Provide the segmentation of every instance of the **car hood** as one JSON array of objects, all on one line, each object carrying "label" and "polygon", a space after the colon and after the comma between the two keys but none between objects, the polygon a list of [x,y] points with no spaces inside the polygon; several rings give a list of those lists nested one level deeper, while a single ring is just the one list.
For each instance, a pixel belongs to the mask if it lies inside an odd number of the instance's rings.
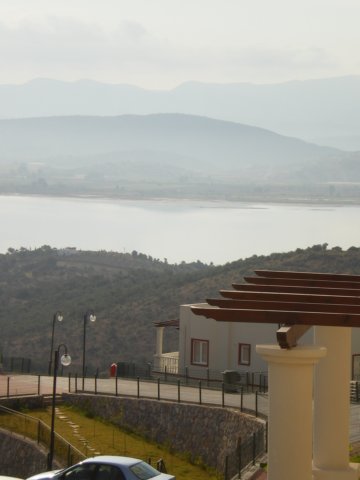
[{"label": "car hood", "polygon": [[48,480],[54,479],[57,475],[58,473],[62,471],[62,469],[58,469],[58,470],[49,471],[40,473],[33,476],[27,478],[26,480],[45,480],[50,479]]}]

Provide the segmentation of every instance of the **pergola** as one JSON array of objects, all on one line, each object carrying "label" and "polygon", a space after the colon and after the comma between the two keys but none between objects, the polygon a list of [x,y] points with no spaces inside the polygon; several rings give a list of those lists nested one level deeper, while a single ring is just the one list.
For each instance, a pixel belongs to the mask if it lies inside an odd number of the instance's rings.
[{"label": "pergola", "polygon": [[[358,479],[356,470],[349,465],[349,399],[351,340],[351,327],[360,327],[360,275],[264,270],[255,270],[255,276],[246,276],[243,283],[233,285],[234,290],[220,290],[221,298],[207,299],[207,306],[191,306],[193,313],[223,322],[270,323],[278,324],[277,345],[257,345],[257,352],[268,362],[269,374],[269,461],[268,480],[275,480],[351,480]],[[299,339],[311,326],[315,326],[315,344],[304,346],[298,345]],[[315,364],[315,384],[312,380]]]}]

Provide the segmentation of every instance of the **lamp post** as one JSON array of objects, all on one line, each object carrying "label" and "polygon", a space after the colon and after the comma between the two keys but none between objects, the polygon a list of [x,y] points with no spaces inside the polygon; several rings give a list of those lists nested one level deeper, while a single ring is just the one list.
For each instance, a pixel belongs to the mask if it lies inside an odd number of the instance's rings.
[{"label": "lamp post", "polygon": [[85,360],[86,356],[86,326],[89,321],[93,323],[94,322],[96,321],[96,316],[93,310],[89,310],[84,314],[83,323],[83,350],[82,371],[82,388],[84,391],[84,382],[86,370],[86,364]]},{"label": "lamp post", "polygon": [[56,321],[62,322],[63,318],[63,314],[60,311],[56,311],[53,316],[52,327],[51,346],[50,357],[48,371],[48,375],[51,375],[52,365],[53,350],[54,342],[54,337],[55,325]]},{"label": "lamp post", "polygon": [[54,453],[54,448],[55,432],[54,428],[55,424],[55,417],[56,395],[56,390],[57,376],[59,364],[59,351],[61,347],[64,347],[64,354],[61,356],[60,361],[63,366],[69,366],[71,363],[71,357],[67,352],[67,348],[65,344],[60,344],[57,349],[54,353],[54,365],[53,382],[52,405],[51,425],[50,436],[50,446],[48,458],[48,470],[51,470],[53,461]]}]

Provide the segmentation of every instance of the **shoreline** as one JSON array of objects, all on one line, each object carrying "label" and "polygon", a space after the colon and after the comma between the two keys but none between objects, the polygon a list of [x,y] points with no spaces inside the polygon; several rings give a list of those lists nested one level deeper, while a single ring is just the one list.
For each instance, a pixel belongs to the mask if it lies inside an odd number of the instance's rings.
[{"label": "shoreline", "polygon": [[156,204],[164,204],[175,203],[185,205],[197,205],[207,207],[213,206],[213,208],[236,208],[235,205],[243,205],[243,208],[262,208],[255,205],[293,206],[333,208],[348,207],[352,206],[356,207],[360,206],[360,199],[343,199],[342,201],[325,198],[318,199],[304,198],[293,198],[289,197],[285,199],[256,197],[256,198],[231,199],[203,197],[145,196],[134,195],[132,196],[115,196],[100,194],[83,194],[79,193],[69,194],[22,193],[14,192],[9,193],[0,193],[0,197],[32,198],[82,200],[129,203],[153,202]]}]

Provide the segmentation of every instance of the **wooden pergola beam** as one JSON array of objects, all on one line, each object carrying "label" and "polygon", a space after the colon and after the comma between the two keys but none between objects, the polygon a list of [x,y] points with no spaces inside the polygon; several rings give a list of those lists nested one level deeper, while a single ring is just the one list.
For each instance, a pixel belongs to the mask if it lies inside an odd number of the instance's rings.
[{"label": "wooden pergola beam", "polygon": [[192,305],[191,309],[194,314],[223,322],[264,323],[272,323],[282,325],[277,332],[278,342],[281,348],[291,348],[296,345],[299,338],[312,326],[360,327],[360,276],[352,275],[305,272],[255,270],[256,276],[247,276],[243,278],[247,283],[233,284],[234,291],[223,290],[219,291],[223,298],[207,299],[208,307]]},{"label": "wooden pergola beam", "polygon": [[329,326],[350,327],[360,327],[360,314],[347,314],[341,313],[319,312],[286,311],[276,310],[242,309],[228,309],[205,307],[201,307],[194,305],[190,307],[194,314],[213,319],[217,321],[230,322],[257,323],[269,323],[291,325]]},{"label": "wooden pergola beam", "polygon": [[356,289],[360,291],[360,282],[337,281],[329,280],[302,279],[286,278],[279,278],[255,277],[245,276],[244,279],[247,282],[251,284],[262,285],[276,285],[314,287],[329,288],[352,289]]},{"label": "wooden pergola beam", "polygon": [[262,285],[240,284],[233,284],[234,289],[242,291],[265,292],[272,292],[295,293],[323,295],[351,296],[360,296],[360,290],[354,289],[329,288],[315,287],[294,286],[282,285]]},{"label": "wooden pergola beam", "polygon": [[307,279],[320,280],[341,281],[360,282],[360,275],[342,274],[325,273],[309,272],[287,271],[281,271],[257,269],[258,270],[253,271],[259,276],[271,278]]},{"label": "wooden pergola beam", "polygon": [[223,290],[222,290],[220,290],[220,294],[225,298],[244,300],[282,301],[287,302],[317,303],[330,304],[345,304],[360,305],[360,296],[349,296],[327,295],[322,295],[298,293],[284,293],[280,292],[256,291]]},{"label": "wooden pergola beam", "polygon": [[281,327],[277,330],[276,335],[278,342],[279,346],[284,349],[290,349],[296,346],[299,339],[302,336],[312,327],[308,325],[294,325],[290,326],[286,325]]},{"label": "wooden pergola beam", "polygon": [[252,300],[214,299],[210,298],[205,301],[210,305],[226,309],[245,309],[268,310],[296,311],[315,312],[351,313],[356,314],[360,314],[360,305],[334,304],[311,303],[293,302],[272,301]]}]

